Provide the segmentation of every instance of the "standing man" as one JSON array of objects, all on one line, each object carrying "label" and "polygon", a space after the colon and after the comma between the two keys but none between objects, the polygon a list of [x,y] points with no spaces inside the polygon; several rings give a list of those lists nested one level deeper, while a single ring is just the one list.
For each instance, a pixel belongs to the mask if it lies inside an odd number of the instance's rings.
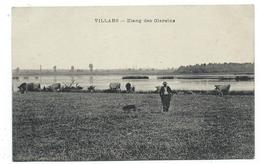
[{"label": "standing man", "polygon": [[163,107],[163,111],[166,112],[168,112],[170,105],[172,91],[170,87],[168,85],[167,87],[167,82],[163,82],[163,85],[160,90],[160,95]]}]

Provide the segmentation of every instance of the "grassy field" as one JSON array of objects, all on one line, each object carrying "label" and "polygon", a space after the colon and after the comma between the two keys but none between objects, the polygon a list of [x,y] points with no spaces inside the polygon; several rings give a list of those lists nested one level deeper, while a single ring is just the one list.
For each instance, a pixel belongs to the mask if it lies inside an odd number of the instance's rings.
[{"label": "grassy field", "polygon": [[[211,95],[173,95],[172,103],[169,113],[161,113],[160,100],[158,94],[127,94],[105,93],[34,93],[23,94],[13,93],[13,161],[50,160],[146,160],[151,159],[156,160],[165,159],[229,159],[254,158],[254,96],[246,95],[242,95],[219,97]],[[135,112],[126,112],[122,111],[122,107],[128,104],[135,104],[139,110]]]}]

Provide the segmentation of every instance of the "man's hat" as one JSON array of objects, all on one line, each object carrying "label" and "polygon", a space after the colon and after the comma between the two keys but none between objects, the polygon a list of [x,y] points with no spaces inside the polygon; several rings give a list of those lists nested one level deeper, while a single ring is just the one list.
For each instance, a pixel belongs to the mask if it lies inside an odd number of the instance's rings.
[{"label": "man's hat", "polygon": [[167,82],[165,80],[163,83],[164,86],[166,84],[167,86]]}]

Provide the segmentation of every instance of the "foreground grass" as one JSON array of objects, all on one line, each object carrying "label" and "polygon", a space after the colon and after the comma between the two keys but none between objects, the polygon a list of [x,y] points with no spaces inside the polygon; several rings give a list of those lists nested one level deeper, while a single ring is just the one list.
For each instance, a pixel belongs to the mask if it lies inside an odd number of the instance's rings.
[{"label": "foreground grass", "polygon": [[[232,96],[220,97],[205,95],[175,95],[172,100],[172,105],[169,113],[160,113],[160,101],[157,94],[147,94],[79,93],[29,93],[23,95],[16,93],[13,96],[13,161],[44,160],[121,160],[174,159],[221,159],[254,158],[254,96]],[[141,111],[126,113],[122,111],[122,106],[127,104],[135,104]]]}]

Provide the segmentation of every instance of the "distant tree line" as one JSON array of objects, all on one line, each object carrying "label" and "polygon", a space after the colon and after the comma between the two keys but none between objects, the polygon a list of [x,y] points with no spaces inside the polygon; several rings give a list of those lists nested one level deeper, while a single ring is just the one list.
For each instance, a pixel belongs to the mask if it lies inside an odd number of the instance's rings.
[{"label": "distant tree line", "polygon": [[184,66],[181,66],[173,72],[177,73],[253,73],[254,71],[254,63],[215,63],[208,63],[210,64],[203,63],[205,64],[200,64]]}]

